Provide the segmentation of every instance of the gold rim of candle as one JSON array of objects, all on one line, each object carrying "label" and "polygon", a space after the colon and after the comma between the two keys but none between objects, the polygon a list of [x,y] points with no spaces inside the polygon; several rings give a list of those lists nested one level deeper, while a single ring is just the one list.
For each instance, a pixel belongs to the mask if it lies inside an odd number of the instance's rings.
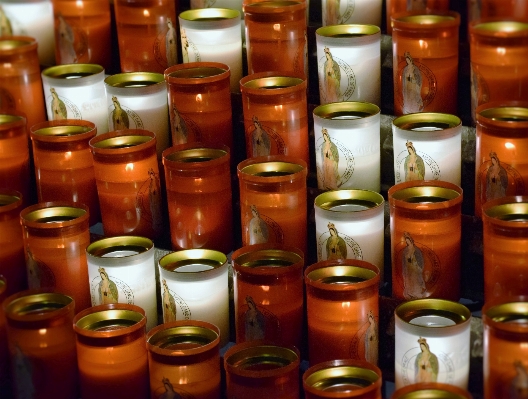
[{"label": "gold rim of candle", "polygon": [[[212,329],[213,325],[208,327],[199,325],[193,325],[190,321],[188,325],[184,320],[183,325],[178,325],[168,324],[157,330],[147,338],[147,343],[156,348],[162,351],[170,351],[172,356],[185,355],[195,353],[204,349],[212,343],[219,340],[219,333]],[[193,344],[198,345],[192,348],[180,348],[179,345],[184,345],[187,344]]]},{"label": "gold rim of candle", "polygon": [[498,335],[501,339],[516,340],[520,337],[525,337],[528,332],[528,303],[526,297],[522,296],[517,298],[506,298],[505,303],[497,303],[493,301],[489,301],[484,306],[482,310],[482,317],[484,325],[494,329],[494,333]]},{"label": "gold rim of candle", "polygon": [[196,85],[207,84],[225,79],[229,82],[230,70],[228,65],[216,62],[192,62],[188,63],[178,64],[170,67],[164,71],[164,78],[169,85],[172,84],[184,86],[192,86]]},{"label": "gold rim of candle", "polygon": [[483,216],[491,219],[495,219],[494,222],[513,224],[525,225],[528,221],[528,197],[524,196],[516,196],[512,197],[504,197],[496,200],[490,201],[483,205]]},{"label": "gold rim of candle", "polygon": [[[331,366],[314,372],[305,379],[305,383],[317,390],[321,391],[325,391],[330,388],[344,384],[348,384],[357,386],[360,389],[366,388],[376,383],[381,377],[373,370],[364,367],[341,365],[343,366]],[[331,392],[339,392],[339,390],[334,390]]]},{"label": "gold rim of candle", "polygon": [[[446,387],[445,389],[430,387],[426,388],[423,383],[420,387],[410,387],[417,390],[411,392],[407,392],[403,393],[395,392],[397,399],[466,399],[470,397],[461,393],[453,392],[455,390],[460,390],[460,388],[453,386]],[[425,386],[429,385],[433,384],[425,384]]]},{"label": "gold rim of candle", "polygon": [[301,163],[288,162],[285,160],[274,160],[273,157],[255,158],[251,161],[255,163],[249,164],[246,162],[239,164],[238,170],[239,174],[256,177],[261,179],[274,178],[289,180],[293,174],[294,175],[307,170]]},{"label": "gold rim of candle", "polygon": [[144,315],[136,311],[125,309],[102,309],[81,317],[75,322],[75,326],[79,329],[103,334],[109,332],[128,328],[140,322],[145,319]]},{"label": "gold rim of candle", "polygon": [[241,15],[239,11],[234,9],[220,8],[203,8],[201,9],[195,9],[187,10],[179,14],[180,24],[183,28],[188,27],[203,30],[209,29],[211,30],[228,28],[240,25],[240,21]]},{"label": "gold rim of candle", "polygon": [[20,192],[13,190],[5,190],[5,189],[0,192],[0,213],[7,212],[20,206],[22,202],[22,195]]},{"label": "gold rim of candle", "polygon": [[149,72],[130,72],[124,73],[115,74],[105,78],[104,83],[109,86],[113,88],[142,88],[154,85],[162,85],[165,81],[163,74],[159,73]]},{"label": "gold rim of candle", "polygon": [[[129,258],[149,251],[154,248],[154,243],[149,238],[137,236],[116,236],[100,239],[90,244],[86,249],[87,255],[98,259],[102,258],[109,261]],[[116,257],[108,257],[104,256],[118,251],[130,251],[137,252],[133,254]]]},{"label": "gold rim of candle", "polygon": [[[420,328],[433,330],[450,328],[461,325],[468,322],[471,317],[471,313],[467,307],[457,302],[448,300],[427,298],[421,299],[411,300],[399,305],[395,310],[396,317],[407,325],[416,328]],[[429,327],[412,323],[413,320],[422,316],[436,316],[451,320],[455,325]]]},{"label": "gold rim of candle", "polygon": [[227,147],[223,148],[225,149],[201,147],[195,148],[186,148],[182,149],[172,148],[168,151],[167,151],[163,157],[163,162],[167,161],[171,163],[183,163],[187,164],[192,163],[202,163],[222,158],[229,154],[229,151]]},{"label": "gold rim of candle", "polygon": [[83,222],[88,221],[88,209],[84,204],[76,203],[73,205],[62,202],[46,202],[27,207],[21,212],[20,217],[23,225],[25,226],[43,229],[48,229],[63,228]]},{"label": "gold rim of candle", "polygon": [[5,36],[0,39],[0,53],[3,55],[7,55],[15,53],[21,51],[29,51],[37,48],[38,44],[36,39],[32,37],[28,36]]},{"label": "gold rim of candle", "polygon": [[522,36],[528,36],[528,23],[517,21],[489,21],[487,22],[483,22],[470,25],[470,33],[477,36],[490,37],[496,36],[505,39]]},{"label": "gold rim of candle", "polygon": [[32,291],[27,290],[13,295],[5,299],[5,314],[8,322],[12,322],[19,326],[28,325],[36,328],[47,326],[49,327],[71,321],[72,320],[61,320],[71,311],[73,317],[74,299],[67,295],[59,293]]},{"label": "gold rim of candle", "polygon": [[[300,360],[299,354],[295,350],[285,347],[278,346],[270,344],[257,344],[250,342],[246,344],[238,344],[230,348],[224,356],[224,362],[226,367],[226,371],[243,377],[260,378],[272,377],[286,373],[294,369],[299,366]],[[259,365],[266,365],[266,370],[252,370],[253,366]]]},{"label": "gold rim of candle", "polygon": [[346,120],[347,123],[353,121],[366,119],[373,116],[379,115],[381,112],[380,108],[374,104],[366,102],[338,102],[336,103],[331,103],[317,106],[313,111],[314,115],[322,119],[329,120]]},{"label": "gold rim of candle", "polygon": [[114,150],[118,150],[131,148],[131,151],[139,151],[143,149],[142,144],[146,147],[150,145],[154,145],[155,134],[149,131],[137,129],[126,129],[128,130],[115,131],[102,134],[95,137],[90,141],[90,145],[95,152],[108,152]]},{"label": "gold rim of candle", "polygon": [[300,10],[304,9],[307,7],[306,3],[301,1],[279,0],[270,0],[266,1],[261,1],[243,5],[244,14],[249,14],[249,18],[253,14],[263,14],[273,16],[277,16],[283,13],[289,13]]},{"label": "gold rim of candle", "polygon": [[301,251],[294,247],[265,243],[267,244],[256,244],[243,247],[235,251],[232,255],[233,265],[235,269],[241,269],[246,271],[260,269],[263,271],[268,270],[272,273],[276,273],[280,269],[285,269],[303,262],[304,258]]},{"label": "gold rim of candle", "polygon": [[42,76],[48,78],[52,79],[65,80],[74,80],[81,79],[102,73],[104,72],[104,68],[100,65],[94,64],[68,64],[66,65],[60,65],[47,68],[42,72]]},{"label": "gold rim of candle", "polygon": [[391,207],[398,207],[412,209],[434,211],[440,209],[445,209],[447,205],[454,206],[460,204],[463,198],[462,188],[452,183],[435,180],[422,180],[420,181],[415,181],[399,183],[391,187],[388,192],[389,203]]},{"label": "gold rim of candle", "polygon": [[[212,277],[222,272],[227,263],[227,256],[221,252],[215,250],[203,249],[186,249],[181,251],[172,252],[162,257],[159,261],[159,267],[168,272],[179,280],[195,280],[199,276],[210,276]],[[177,271],[179,269],[193,264],[197,264],[207,266],[207,269],[198,271]]]},{"label": "gold rim of candle", "polygon": [[[502,106],[496,103],[488,103],[478,107],[476,111],[476,118],[477,124],[485,128],[488,127],[495,127],[500,129],[496,132],[493,132],[493,134],[501,135],[502,134],[509,136],[512,129],[523,129],[519,133],[524,138],[525,133],[524,132],[528,127],[528,103],[515,104]],[[505,133],[501,130],[508,129]]]},{"label": "gold rim of candle", "polygon": [[415,113],[401,116],[394,119],[392,123],[396,127],[402,130],[416,132],[422,134],[429,134],[433,133],[438,134],[438,131],[445,131],[461,127],[462,125],[461,119],[455,115],[442,113]]},{"label": "gold rim of candle", "polygon": [[246,80],[240,82],[244,88],[264,91],[268,91],[272,92],[297,86],[302,84],[306,81],[303,79],[298,77],[288,76],[281,76],[279,71],[276,76],[271,76],[255,77],[254,79]]},{"label": "gold rim of candle", "polygon": [[97,134],[97,127],[93,122],[82,120],[65,119],[67,120],[50,121],[39,123],[32,126],[30,130],[30,135],[31,139],[40,142],[54,143],[79,142],[86,140],[87,142]]},{"label": "gold rim of candle", "polygon": [[331,45],[341,43],[347,43],[353,45],[365,45],[379,41],[381,38],[381,30],[377,25],[359,24],[345,24],[341,25],[332,25],[321,27],[316,30],[316,38],[318,43]]},{"label": "gold rim of candle", "polygon": [[[314,201],[315,206],[326,211],[330,211],[338,214],[342,214],[346,212],[355,213],[362,212],[366,210],[382,207],[385,202],[383,196],[376,192],[368,190],[351,189],[349,190],[338,190],[328,191],[318,195]],[[353,211],[340,211],[335,209],[335,208],[343,205],[355,205],[364,207],[364,209]]]}]

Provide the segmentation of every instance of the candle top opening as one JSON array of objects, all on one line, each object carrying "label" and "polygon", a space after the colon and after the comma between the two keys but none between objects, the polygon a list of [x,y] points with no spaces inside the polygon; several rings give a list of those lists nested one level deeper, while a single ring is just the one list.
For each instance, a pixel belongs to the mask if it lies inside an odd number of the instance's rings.
[{"label": "candle top opening", "polygon": [[20,200],[21,198],[20,196],[14,195],[0,194],[0,207],[2,207],[10,205]]},{"label": "candle top opening", "polygon": [[65,206],[53,206],[35,210],[26,214],[22,216],[24,220],[43,224],[49,224],[65,222],[73,220],[83,216],[87,214],[86,210],[80,208]]},{"label": "candle top opening", "polygon": [[513,325],[518,325],[523,327],[528,326],[528,302],[510,302],[506,303],[497,305],[491,307],[485,311],[485,315],[490,318],[494,321],[498,323]]},{"label": "candle top opening", "polygon": [[193,349],[207,345],[213,342],[218,338],[218,334],[214,331],[210,329],[198,326],[188,325],[181,326],[166,328],[159,331],[150,337],[148,339],[149,344],[165,349],[178,351],[179,350],[184,350]]},{"label": "candle top opening", "polygon": [[76,321],[76,326],[81,329],[100,332],[105,332],[123,329],[134,325],[144,319],[144,315],[135,311],[123,309],[111,309],[107,310],[103,310],[88,314]]},{"label": "candle top opening", "polygon": [[242,349],[226,357],[226,362],[233,367],[238,369],[250,371],[261,371],[274,370],[282,368],[299,361],[298,355],[292,350],[284,347],[261,345]]},{"label": "candle top opening", "polygon": [[153,242],[149,239],[145,237],[133,236],[118,236],[114,237],[108,237],[93,242],[87,247],[86,251],[89,256],[104,258],[119,258],[131,256],[146,252],[153,248],[154,246]]},{"label": "candle top opening", "polygon": [[52,126],[36,130],[33,132],[35,135],[48,136],[71,136],[86,133],[95,129],[92,127],[85,126],[63,125],[58,126]]},{"label": "candle top opening", "polygon": [[421,327],[426,327],[443,328],[461,324],[467,322],[471,317],[471,313],[467,307],[457,302],[440,299],[427,298],[423,299],[411,300],[401,304],[394,310],[397,317],[406,323]]},{"label": "candle top opening", "polygon": [[308,376],[304,383],[318,390],[328,392],[338,392],[343,393],[356,391],[372,385],[379,379],[379,376],[372,370],[359,367],[347,366],[343,366],[339,367],[331,367],[317,371]]},{"label": "candle top opening", "polygon": [[424,316],[419,316],[410,320],[409,323],[415,325],[427,327],[442,327],[451,326],[457,324],[452,319],[445,317],[434,315],[422,315]]},{"label": "candle top opening", "polygon": [[[483,214],[489,217],[508,222],[528,222],[528,202],[513,202],[494,205],[495,201],[487,204],[483,209]],[[522,200],[524,201],[528,200],[528,197]]]}]

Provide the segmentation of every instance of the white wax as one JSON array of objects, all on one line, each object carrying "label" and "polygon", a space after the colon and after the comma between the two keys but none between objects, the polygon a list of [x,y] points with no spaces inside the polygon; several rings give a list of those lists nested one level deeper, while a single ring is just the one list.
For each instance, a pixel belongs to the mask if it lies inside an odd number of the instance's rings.
[{"label": "white wax", "polygon": [[[364,24],[375,25],[381,28],[382,0],[321,0],[322,14],[322,26],[342,24]],[[331,2],[340,6],[338,10],[331,15],[327,12],[332,8]]]}]

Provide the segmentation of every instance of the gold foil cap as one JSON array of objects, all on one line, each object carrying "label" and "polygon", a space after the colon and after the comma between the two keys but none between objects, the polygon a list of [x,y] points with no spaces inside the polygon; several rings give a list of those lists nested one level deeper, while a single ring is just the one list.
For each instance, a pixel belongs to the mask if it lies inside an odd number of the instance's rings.
[{"label": "gold foil cap", "polygon": [[305,383],[309,386],[321,391],[340,392],[349,392],[355,389],[359,389],[367,387],[373,384],[380,379],[379,375],[373,370],[366,368],[355,366],[339,365],[341,366],[332,366],[318,370],[311,374],[305,379]]},{"label": "gold foil cap", "polygon": [[96,257],[105,257],[117,252],[134,252],[134,255],[127,255],[130,256],[134,256],[151,250],[154,246],[153,241],[145,237],[135,236],[118,236],[116,237],[109,237],[98,240],[89,245],[86,250],[87,254]]}]

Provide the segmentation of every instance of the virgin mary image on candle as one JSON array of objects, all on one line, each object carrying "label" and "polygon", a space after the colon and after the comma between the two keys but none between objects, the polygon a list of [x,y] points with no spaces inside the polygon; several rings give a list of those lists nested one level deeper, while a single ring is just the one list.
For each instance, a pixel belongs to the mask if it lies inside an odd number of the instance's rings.
[{"label": "virgin mary image on candle", "polygon": [[327,260],[347,259],[347,247],[346,243],[343,238],[340,237],[336,228],[333,223],[329,222],[327,227],[329,231],[330,236],[327,240],[326,245],[326,250]]},{"label": "virgin mary image on candle", "polygon": [[341,17],[340,12],[340,0],[326,0],[325,19],[325,26],[333,25],[337,25],[340,24]]},{"label": "virgin mary image on candle", "polygon": [[163,317],[163,322],[165,323],[173,321],[176,321],[176,312],[177,314],[176,303],[174,298],[169,291],[166,280],[162,278],[162,291],[163,289],[162,295]]},{"label": "virgin mary image on candle", "polygon": [[415,65],[414,61],[409,52],[406,52],[404,56],[407,65],[403,68],[402,79],[403,112],[404,114],[420,112],[423,110],[424,104],[421,96],[422,84],[422,75],[419,68]]},{"label": "virgin mary image on candle", "polygon": [[339,152],[337,146],[332,141],[326,128],[322,128],[323,144],[321,148],[322,166],[322,181],[320,185],[326,189],[338,189],[342,184],[339,172]]},{"label": "virgin mary image on candle", "polygon": [[13,35],[12,27],[11,23],[9,19],[5,13],[2,7],[0,5],[0,36],[9,36]]},{"label": "virgin mary image on candle", "polygon": [[269,229],[267,223],[262,219],[258,210],[256,206],[252,204],[250,207],[252,217],[250,219],[248,228],[249,232],[249,245],[255,244],[259,244],[268,242],[270,235]]},{"label": "virgin mary image on candle", "polygon": [[408,232],[404,232],[403,237],[406,246],[402,252],[402,265],[403,285],[404,287],[403,296],[407,299],[423,298],[426,292],[426,286],[424,276],[424,259],[422,251],[415,245],[415,241]]},{"label": "virgin mary image on candle", "polygon": [[365,336],[365,360],[371,363],[376,365],[378,361],[378,349],[379,345],[378,332],[378,325],[371,309],[368,313],[368,318],[369,326],[367,329]]},{"label": "virgin mary image on candle", "polygon": [[172,66],[177,64],[177,41],[176,30],[173,23],[170,17],[167,21],[167,30],[165,44],[167,64],[168,67]]},{"label": "virgin mary image on candle", "polygon": [[118,296],[119,298],[118,290],[116,285],[109,277],[105,269],[100,267],[98,270],[101,280],[98,285],[99,300],[99,304],[105,304],[118,303]]},{"label": "virgin mary image on candle", "polygon": [[487,170],[486,177],[486,188],[485,193],[487,201],[503,197],[506,195],[506,190],[508,186],[508,175],[506,169],[502,166],[498,157],[496,153],[492,151],[489,155],[490,157],[491,164]]},{"label": "virgin mary image on candle", "polygon": [[512,379],[509,385],[509,396],[504,396],[513,399],[528,399],[528,370],[520,360],[516,360],[513,365],[515,369],[515,375]]},{"label": "virgin mary image on candle", "polygon": [[326,57],[323,67],[323,81],[324,87],[323,87],[325,99],[326,103],[337,102],[342,101],[341,92],[341,72],[340,67],[333,57],[329,48],[324,46],[325,59]]},{"label": "virgin mary image on candle", "polygon": [[164,377],[162,380],[163,388],[160,388],[156,390],[156,395],[161,389],[165,390],[156,397],[159,399],[184,399],[184,397],[177,392],[175,390],[172,383],[171,382],[168,378]]},{"label": "virgin mary image on candle", "polygon": [[252,297],[248,295],[246,298],[246,303],[248,308],[244,314],[245,337],[245,341],[260,340],[265,338],[266,324],[266,319],[264,315],[258,308]]},{"label": "virgin mary image on candle", "polygon": [[263,127],[259,120],[257,116],[253,116],[252,120],[254,128],[251,133],[252,153],[252,157],[265,156],[270,155],[271,150],[271,146],[270,137],[268,133]]},{"label": "virgin mary image on candle", "polygon": [[437,356],[431,351],[426,339],[421,336],[418,340],[420,348],[420,353],[416,356],[415,365],[415,382],[437,382],[437,380],[439,369],[439,364]]},{"label": "virgin mary image on candle", "polygon": [[77,63],[78,59],[77,54],[75,48],[75,33],[73,28],[68,24],[60,12],[58,14],[56,25],[58,25],[56,35],[58,42],[59,46],[59,50],[60,60],[61,64],[66,64]]},{"label": "virgin mary image on candle", "polygon": [[172,111],[172,129],[173,145],[184,144],[188,142],[188,131],[186,123],[177,109],[173,104]]},{"label": "virgin mary image on candle", "polygon": [[425,164],[422,157],[418,155],[414,146],[413,142],[407,140],[406,144],[406,148],[409,154],[405,158],[404,163],[405,181],[424,180],[425,176]]}]

